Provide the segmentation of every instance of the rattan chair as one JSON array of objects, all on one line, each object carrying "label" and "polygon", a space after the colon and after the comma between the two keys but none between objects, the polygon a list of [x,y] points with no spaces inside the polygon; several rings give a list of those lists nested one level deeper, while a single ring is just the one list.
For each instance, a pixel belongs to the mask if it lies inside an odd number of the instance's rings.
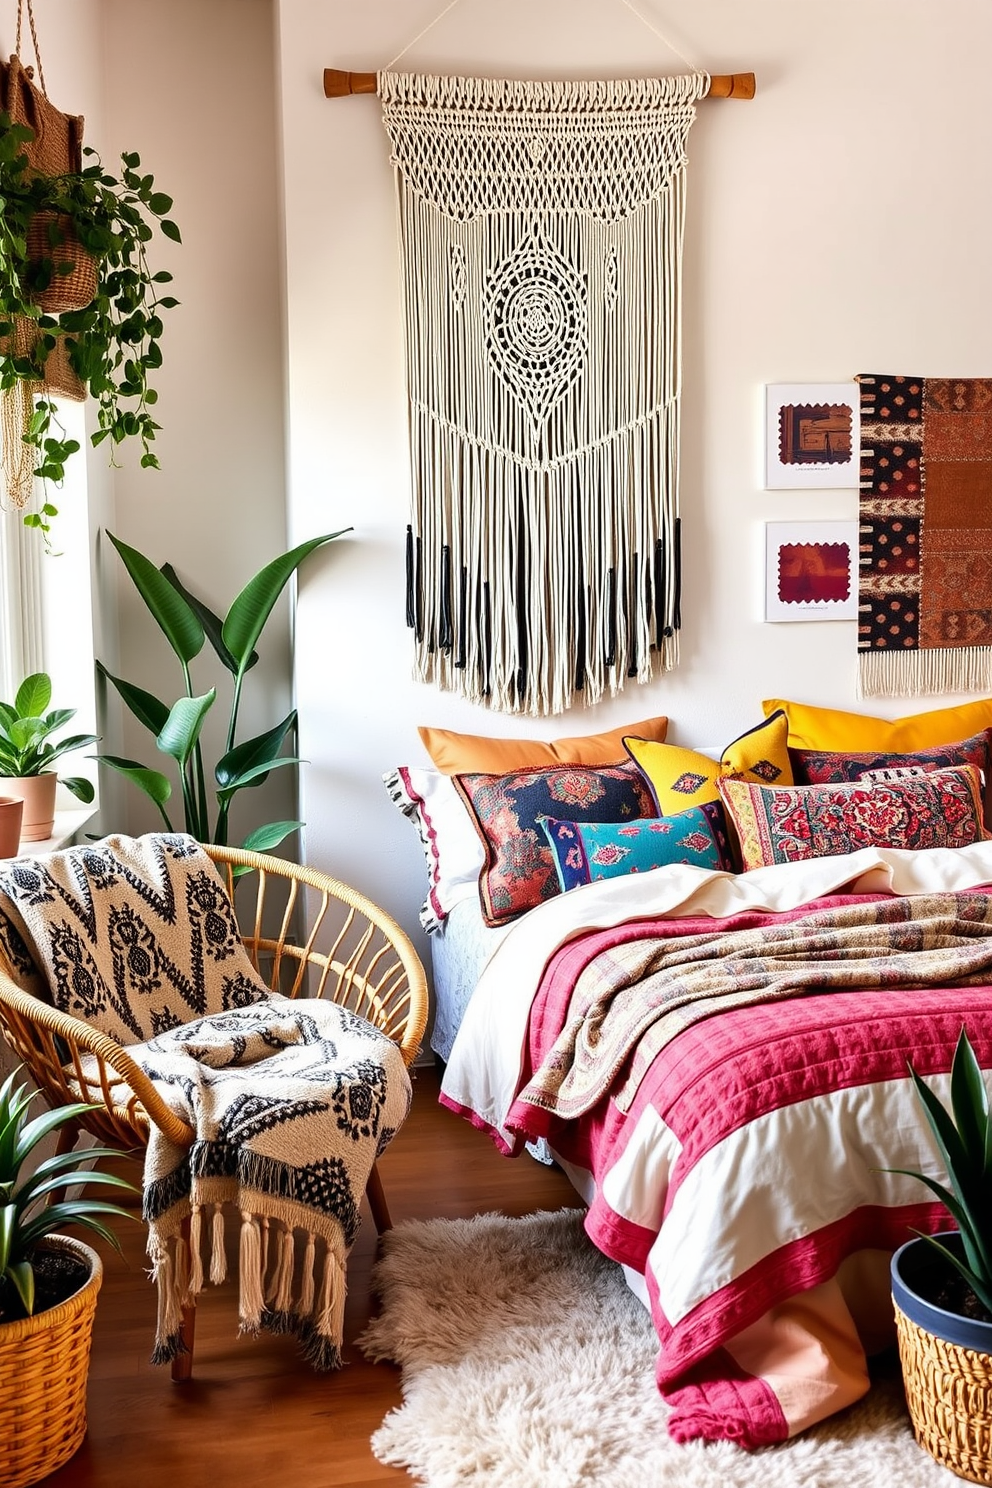
[{"label": "rattan chair", "polygon": [[[205,848],[226,880],[249,956],[268,987],[289,996],[325,997],[365,1017],[397,1043],[408,1068],[419,1050],[429,1011],[425,972],[409,938],[388,914],[355,890],[319,872],[268,855],[210,845]],[[156,1124],[176,1146],[191,1147],[195,1131],[171,1111],[144,1072],[120,1045],[80,1020],[64,1014],[17,987],[0,969],[0,1031],[53,1108],[87,1099],[97,1108],[60,1132],[59,1151],[71,1149],[84,1129],[101,1143],[138,1156],[146,1146],[150,1124]],[[377,1166],[373,1165],[366,1191],[377,1232],[390,1228],[390,1219]],[[183,1313],[184,1350],[173,1362],[172,1379],[185,1380],[191,1375],[194,1309]]]}]

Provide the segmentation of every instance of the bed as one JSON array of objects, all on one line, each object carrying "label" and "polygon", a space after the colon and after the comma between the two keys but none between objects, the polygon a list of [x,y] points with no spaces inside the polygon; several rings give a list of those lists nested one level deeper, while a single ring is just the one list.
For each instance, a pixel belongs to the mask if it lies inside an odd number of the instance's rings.
[{"label": "bed", "polygon": [[[941,1177],[939,1161],[908,1078],[907,1058],[944,1094],[961,1024],[966,1025],[983,1067],[992,1070],[992,902],[992,845],[977,827],[972,841],[950,836],[951,846],[870,846],[751,868],[745,873],[681,862],[569,888],[494,927],[481,924],[482,889],[450,906],[436,940],[442,1008],[435,1047],[446,1061],[441,1102],[487,1132],[507,1156],[546,1141],[588,1204],[586,1229],[598,1247],[620,1263],[651,1313],[659,1336],[657,1378],[674,1438],[728,1438],[752,1448],[783,1440],[856,1399],[868,1389],[867,1354],[891,1340],[887,1256],[913,1230],[946,1228],[947,1216],[918,1181],[887,1170],[916,1169]],[[724,976],[745,955],[770,959],[768,944],[779,941],[787,985],[741,987]],[[670,958],[713,980],[703,997],[672,1008],[667,991],[647,1017],[644,1005],[671,974]],[[627,1007],[626,1044],[599,1015],[621,1003]],[[958,805],[947,797],[937,831],[953,819]],[[918,946],[923,958],[892,968]],[[477,984],[466,999],[467,983],[482,962]]]}]

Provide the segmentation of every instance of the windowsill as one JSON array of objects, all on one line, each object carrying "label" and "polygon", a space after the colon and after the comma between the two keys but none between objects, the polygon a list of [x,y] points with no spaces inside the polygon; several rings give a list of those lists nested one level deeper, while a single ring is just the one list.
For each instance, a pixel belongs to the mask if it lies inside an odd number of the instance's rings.
[{"label": "windowsill", "polygon": [[18,856],[30,856],[55,851],[70,845],[75,837],[97,816],[98,810],[96,804],[68,809],[56,810],[53,834],[48,839],[20,843]]}]

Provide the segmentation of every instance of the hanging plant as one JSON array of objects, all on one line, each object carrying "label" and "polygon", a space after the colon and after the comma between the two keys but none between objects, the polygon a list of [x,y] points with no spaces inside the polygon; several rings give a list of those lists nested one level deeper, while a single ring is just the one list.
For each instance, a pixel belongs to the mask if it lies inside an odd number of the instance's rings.
[{"label": "hanging plant", "polygon": [[[5,433],[14,424],[9,411],[20,398],[20,440],[31,458],[30,476],[60,484],[67,461],[81,446],[66,436],[50,392],[80,398],[90,393],[99,405],[93,443],[139,441],[142,468],[159,468],[152,446],[159,427],[152,412],[158,396],[150,380],[161,365],[162,313],[178,304],[164,289],[173,277],[165,270],[152,271],[145,251],[157,227],[166,238],[181,242],[180,230],[168,215],[173,200],[158,189],[135,151],[122,153],[120,178],[108,173],[94,150],[82,149],[78,168],[51,174],[33,164],[35,130],[0,112],[0,399],[4,400]],[[25,515],[26,524],[46,531],[56,509],[47,498],[40,512]],[[9,449],[4,455],[11,489]]]}]

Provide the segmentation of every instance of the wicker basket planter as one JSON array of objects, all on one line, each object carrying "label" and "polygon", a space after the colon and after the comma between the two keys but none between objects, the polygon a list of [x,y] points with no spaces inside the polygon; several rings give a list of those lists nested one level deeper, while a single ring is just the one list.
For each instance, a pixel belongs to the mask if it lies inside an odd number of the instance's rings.
[{"label": "wicker basket planter", "polygon": [[86,1395],[94,1311],[102,1277],[102,1263],[96,1252],[82,1242],[62,1236],[51,1236],[43,1246],[68,1250],[89,1266],[89,1278],[79,1290],[64,1303],[21,1321],[0,1324],[0,1488],[27,1488],[63,1465],[79,1447],[86,1432]]},{"label": "wicker basket planter", "polygon": [[[916,1440],[936,1461],[970,1482],[992,1485],[992,1324],[970,1319],[927,1302],[916,1290],[923,1275],[934,1274],[935,1252],[921,1239],[915,1239],[902,1246],[892,1258],[891,1277],[900,1356],[907,1402]],[[955,1233],[939,1237],[950,1247],[960,1243]]]}]

